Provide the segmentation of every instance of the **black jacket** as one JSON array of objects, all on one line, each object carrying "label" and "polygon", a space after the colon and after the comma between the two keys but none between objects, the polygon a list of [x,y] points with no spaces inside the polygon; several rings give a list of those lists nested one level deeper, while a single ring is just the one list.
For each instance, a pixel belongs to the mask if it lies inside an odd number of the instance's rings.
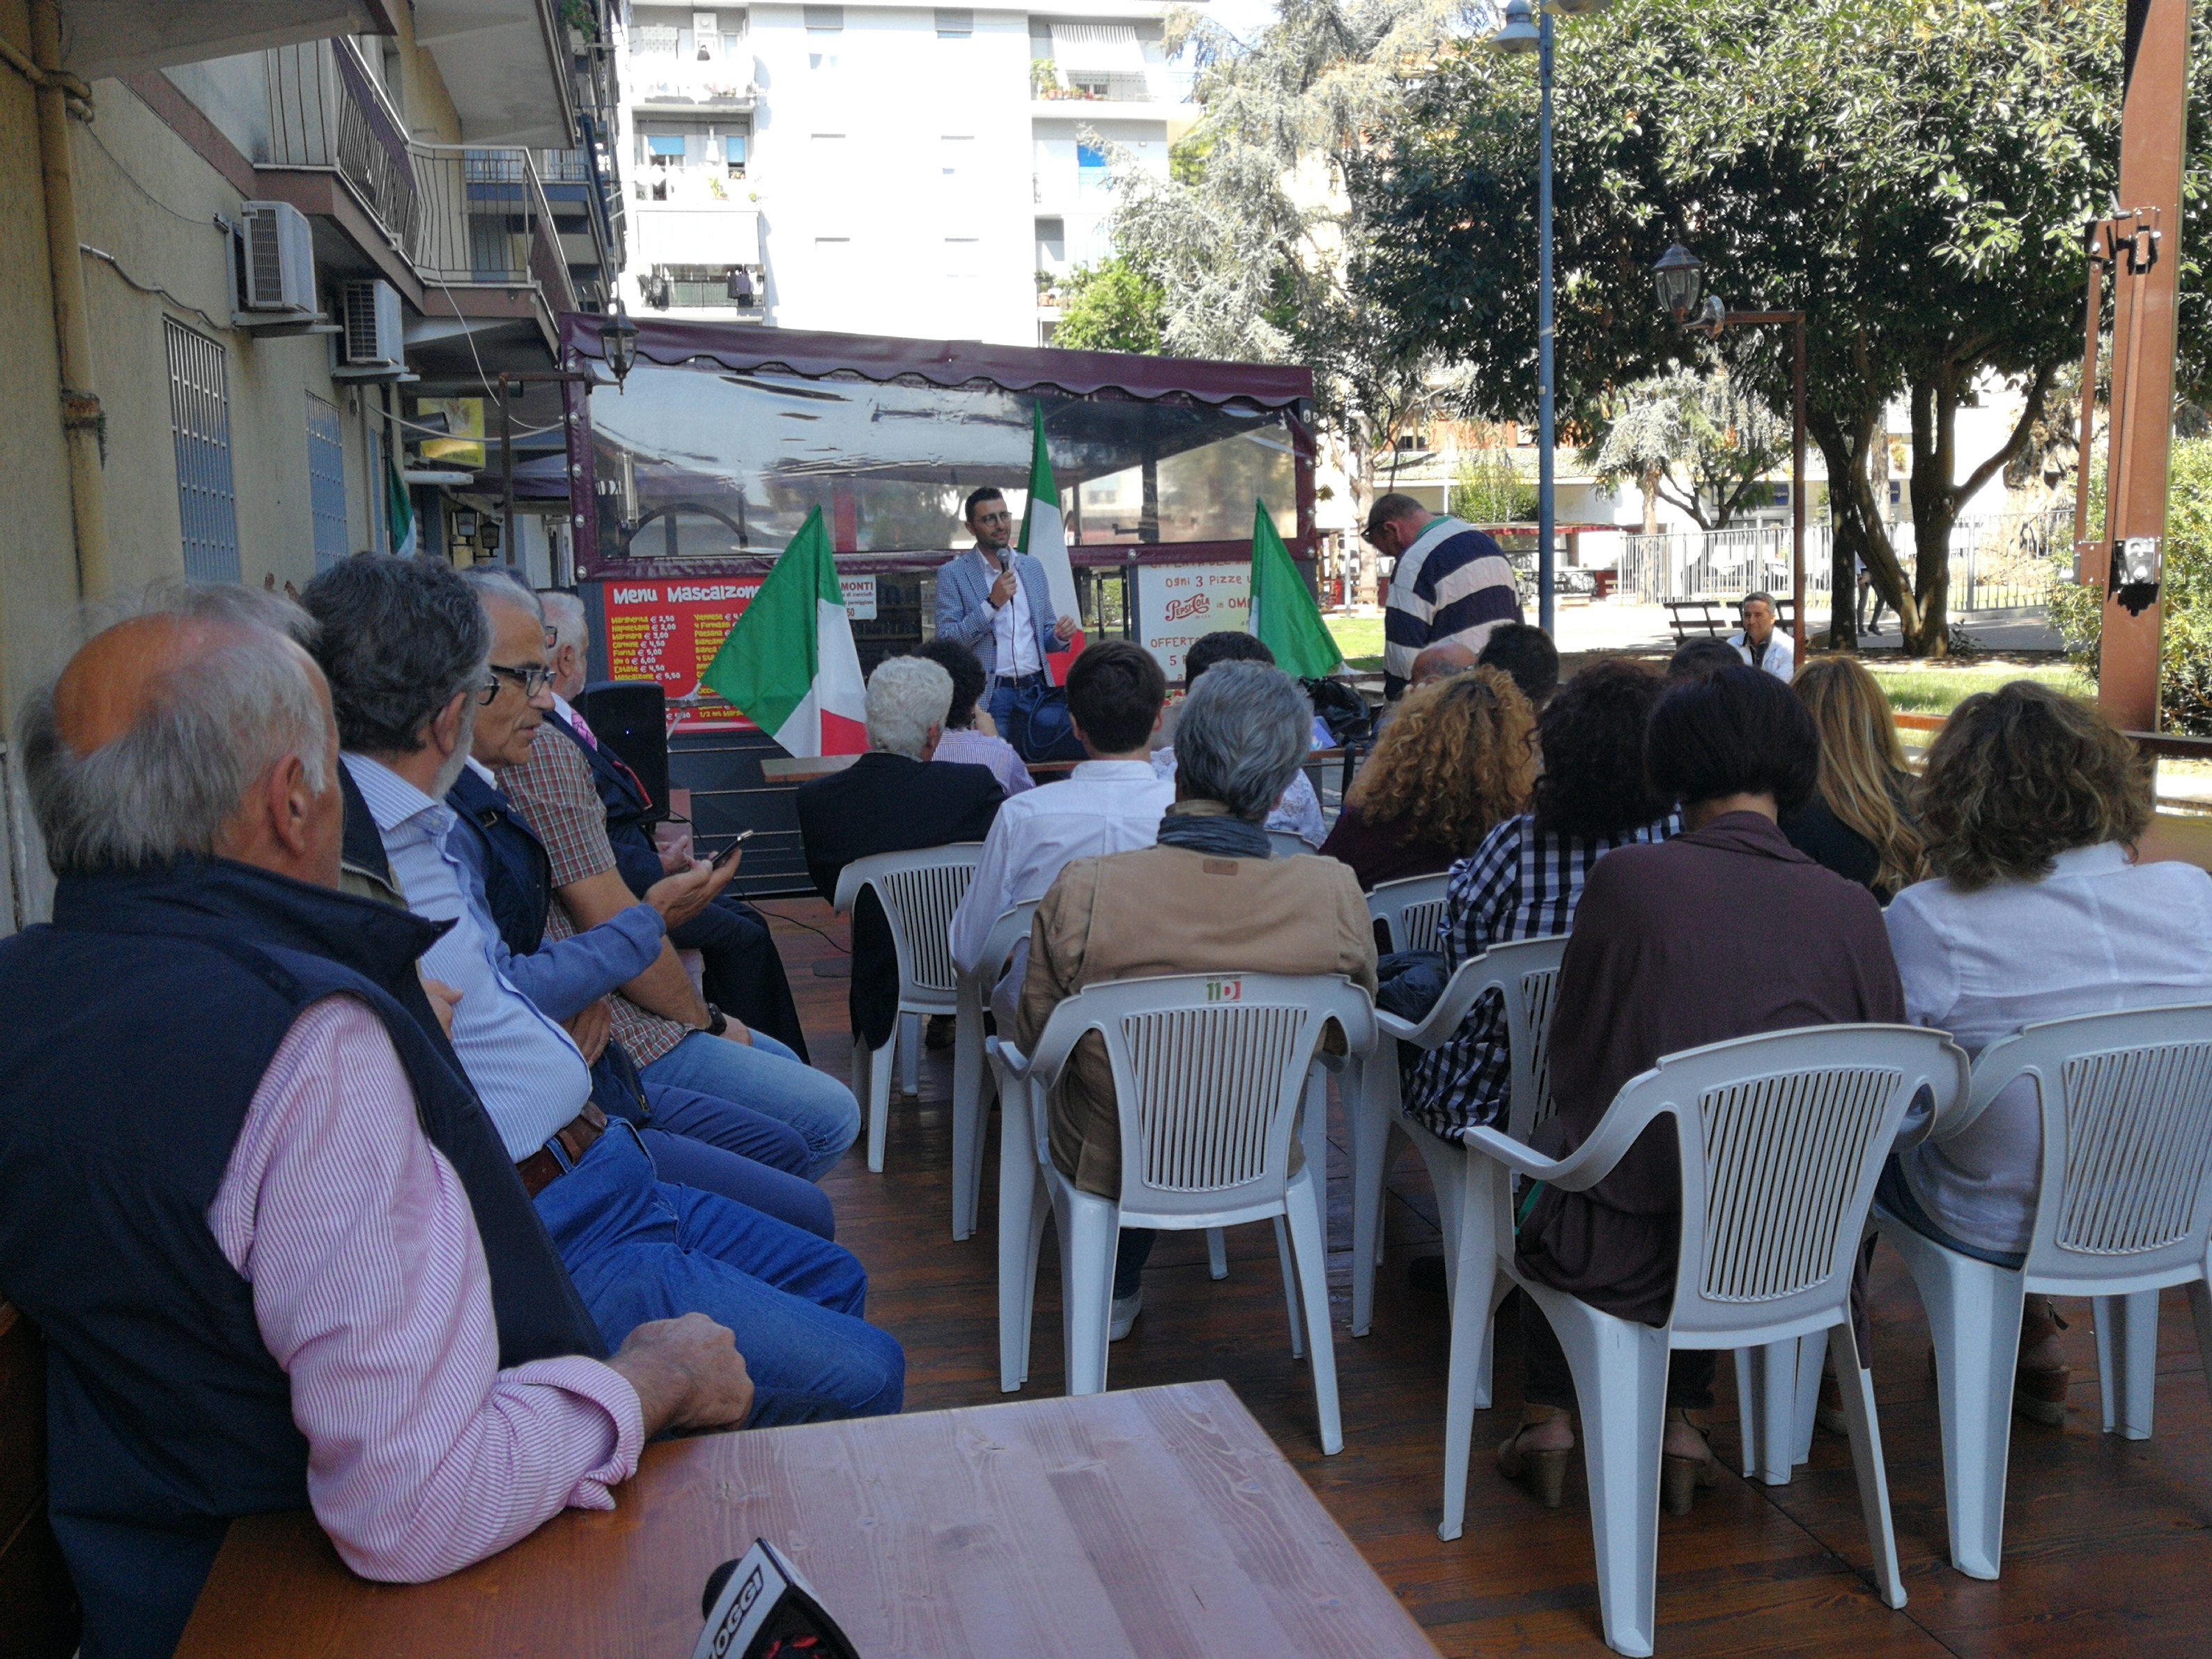
[{"label": "black jacket", "polygon": [[[924,763],[883,751],[863,755],[846,769],[806,784],[796,792],[795,801],[810,876],[824,898],[834,900],[839,875],[848,863],[872,855],[985,839],[1005,795],[989,769],[977,765]],[[852,925],[854,955],[850,1007],[854,1033],[874,1048],[887,1041],[896,1018],[897,965],[887,922],[872,892],[856,906]]]}]

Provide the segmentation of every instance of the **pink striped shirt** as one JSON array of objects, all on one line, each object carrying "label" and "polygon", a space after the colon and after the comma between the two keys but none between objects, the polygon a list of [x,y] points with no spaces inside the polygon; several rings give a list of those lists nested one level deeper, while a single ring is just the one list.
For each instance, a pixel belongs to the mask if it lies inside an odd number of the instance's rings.
[{"label": "pink striped shirt", "polygon": [[628,1381],[599,1361],[570,1356],[500,1370],[488,1270],[469,1200],[454,1170],[419,1131],[411,1087],[379,1018],[352,998],[328,997],[295,1021],[254,1095],[207,1222],[224,1256],[252,1285],[261,1338],[290,1379],[293,1418],[309,1443],[308,1494],[318,1518],[349,1566],[370,1579],[420,1583],[457,1571],[520,1540],[564,1506],[613,1509],[610,1486],[634,1474],[644,1436],[640,1402]]}]

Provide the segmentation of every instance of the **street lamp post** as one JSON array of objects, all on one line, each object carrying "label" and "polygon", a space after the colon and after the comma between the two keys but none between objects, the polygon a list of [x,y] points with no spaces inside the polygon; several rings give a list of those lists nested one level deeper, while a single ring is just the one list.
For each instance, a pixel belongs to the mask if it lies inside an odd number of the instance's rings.
[{"label": "street lamp post", "polygon": [[[1652,268],[1661,310],[1678,325],[1701,331],[1716,339],[1725,327],[1788,324],[1791,327],[1793,427],[1792,522],[1792,635],[1796,663],[1804,663],[1806,648],[1805,601],[1806,460],[1807,438],[1806,322],[1804,311],[1735,312],[1717,295],[1705,295],[1699,304],[1703,277],[1703,264],[1682,245],[1674,243]],[[1842,616],[1847,596],[1839,584],[1833,597],[1836,616]]]},{"label": "street lamp post", "polygon": [[1577,15],[1601,10],[1611,0],[1553,0],[1537,12],[1529,0],[1509,0],[1503,25],[1490,40],[1498,51],[1518,54],[1534,51],[1538,54],[1540,92],[1538,369],[1539,414],[1539,526],[1538,574],[1539,624],[1547,635],[1553,632],[1555,618],[1555,493],[1554,298],[1553,210],[1553,153],[1554,14]]}]

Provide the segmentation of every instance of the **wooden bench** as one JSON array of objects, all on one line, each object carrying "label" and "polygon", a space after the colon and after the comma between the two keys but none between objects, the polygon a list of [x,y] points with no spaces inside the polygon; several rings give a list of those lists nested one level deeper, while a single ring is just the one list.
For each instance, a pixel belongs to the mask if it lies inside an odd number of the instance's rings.
[{"label": "wooden bench", "polygon": [[79,1619],[74,1589],[46,1517],[45,1364],[43,1345],[33,1324],[9,1304],[0,1299],[0,1659],[67,1659],[78,1644]]},{"label": "wooden bench", "polygon": [[[1696,637],[1726,638],[1740,629],[1739,599],[1707,598],[1664,600],[1677,647]],[[1785,635],[1792,631],[1793,601],[1785,596],[1774,600],[1778,629]]]}]

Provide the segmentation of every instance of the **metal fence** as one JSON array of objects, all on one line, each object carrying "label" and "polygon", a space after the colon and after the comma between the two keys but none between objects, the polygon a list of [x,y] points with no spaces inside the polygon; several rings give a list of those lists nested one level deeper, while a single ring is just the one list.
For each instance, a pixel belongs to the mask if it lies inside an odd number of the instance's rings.
[{"label": "metal fence", "polygon": [[[1735,598],[1754,589],[1785,593],[1792,585],[1792,537],[1789,526],[1761,526],[1719,531],[1622,535],[1618,591],[1651,604],[1675,599]],[[2039,606],[2048,601],[2055,555],[2070,544],[2070,517],[2066,508],[1960,520],[1948,537],[1949,610],[1953,612]],[[1829,594],[1832,578],[1832,532],[1829,525],[1808,526],[1806,534],[1806,590],[1808,596]],[[1909,520],[1892,526],[1891,540],[1909,577],[1917,573],[1918,560],[1914,528]]]}]

